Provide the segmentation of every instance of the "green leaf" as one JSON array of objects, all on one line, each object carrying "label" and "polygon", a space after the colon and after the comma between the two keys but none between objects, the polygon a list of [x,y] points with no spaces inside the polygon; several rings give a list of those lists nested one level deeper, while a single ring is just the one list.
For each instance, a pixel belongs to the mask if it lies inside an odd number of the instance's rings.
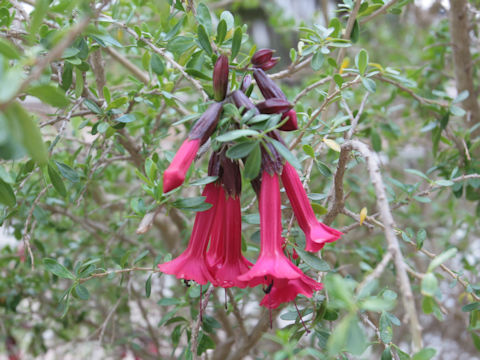
[{"label": "green leaf", "polygon": [[412,198],[422,203],[430,203],[431,201],[432,200],[427,197],[415,196]]},{"label": "green leaf", "polygon": [[55,189],[60,195],[64,197],[67,195],[67,191],[63,181],[58,172],[49,164],[48,167],[48,174],[51,182]]},{"label": "green leaf", "polygon": [[63,176],[72,182],[75,183],[79,181],[79,176],[77,172],[73,169],[67,165],[63,163],[55,161],[55,163],[62,176]]},{"label": "green leaf", "polygon": [[208,349],[215,349],[215,342],[207,335],[204,332],[200,332],[199,338],[198,342],[197,355],[201,355],[203,353]]},{"label": "green leaf", "polygon": [[208,34],[207,33],[204,26],[200,24],[197,31],[199,44],[203,50],[207,53],[208,56],[211,56],[213,53]]},{"label": "green leaf", "polygon": [[200,3],[197,8],[197,18],[200,24],[205,27],[206,31],[209,33],[211,32],[212,24],[211,16],[208,8],[204,3]]},{"label": "green leaf", "polygon": [[450,180],[440,179],[441,180],[436,180],[435,183],[437,185],[445,187],[453,186],[455,184],[454,182]]},{"label": "green leaf", "polygon": [[463,117],[466,113],[466,112],[463,108],[456,106],[452,105],[450,108],[450,113],[455,116]]},{"label": "green leaf", "polygon": [[146,249],[148,250],[145,250],[141,253],[134,259],[133,264],[134,265],[140,261],[146,256],[150,253],[150,250]]},{"label": "green leaf", "polygon": [[217,27],[217,33],[215,42],[219,45],[221,45],[223,42],[226,36],[227,30],[227,26],[226,21],[222,19],[218,24]]},{"label": "green leaf", "polygon": [[313,147],[310,145],[306,144],[302,147],[305,153],[312,158],[315,158],[315,153]]},{"label": "green leaf", "polygon": [[391,326],[390,322],[385,312],[382,312],[382,314],[380,318],[379,327],[380,337],[383,343],[387,344],[391,342],[393,337],[393,330]]},{"label": "green leaf", "polygon": [[43,264],[48,271],[59,277],[73,280],[76,278],[75,277],[66,267],[59,263],[54,259],[50,258],[44,258],[43,260]]},{"label": "green leaf", "polygon": [[480,302],[475,302],[468,304],[462,307],[462,311],[465,312],[470,312],[475,310],[479,310],[480,308]]},{"label": "green leaf", "polygon": [[123,123],[129,123],[135,121],[136,119],[135,115],[132,113],[127,113],[129,114],[125,114],[115,119],[116,122]]},{"label": "green leaf", "polygon": [[430,179],[425,174],[418,170],[414,169],[405,169],[405,172],[413,174],[418,176],[430,182]]},{"label": "green leaf", "polygon": [[179,209],[193,211],[202,211],[210,209],[213,205],[205,202],[206,197],[202,196],[198,196],[200,197],[182,198],[178,199],[172,203],[172,207],[173,206]]},{"label": "green leaf", "polygon": [[381,358],[380,360],[391,360],[392,358],[392,356],[391,351],[389,346],[387,347],[386,347],[382,353]]},{"label": "green leaf", "polygon": [[435,355],[436,354],[436,350],[432,348],[424,348],[415,354],[412,358],[412,360],[428,360],[432,359]]},{"label": "green leaf", "polygon": [[96,103],[89,99],[85,99],[83,103],[87,108],[96,114],[98,114],[102,113],[102,111],[98,105]]},{"label": "green leaf", "polygon": [[153,53],[150,60],[150,64],[152,71],[158,75],[159,75],[163,74],[165,69],[165,65],[163,61],[159,55],[155,53]]},{"label": "green leaf", "polygon": [[260,171],[261,163],[261,151],[260,144],[257,143],[253,150],[250,153],[245,163],[244,174],[245,178],[249,180],[252,180],[256,178]]},{"label": "green leaf", "polygon": [[63,91],[57,87],[49,84],[45,84],[43,85],[39,85],[31,87],[27,90],[27,93],[41,100],[46,103],[55,107],[60,107],[62,108],[68,106],[70,102]]},{"label": "green leaf", "polygon": [[234,60],[238,53],[240,49],[242,40],[242,29],[239,27],[238,26],[234,33],[232,41],[231,54],[231,59]]},{"label": "green leaf", "polygon": [[276,140],[272,139],[270,139],[275,148],[280,154],[283,158],[298,170],[301,170],[302,168],[300,163],[295,156],[291,153],[289,149],[286,148],[283,144]]},{"label": "green leaf", "polygon": [[207,177],[190,182],[189,185],[194,186],[205,185],[213,182],[217,180],[218,178],[218,176],[207,176]]},{"label": "green leaf", "polygon": [[317,271],[326,272],[330,270],[330,267],[328,263],[322,259],[299,248],[295,248],[296,251],[302,260],[308,265],[312,268]]},{"label": "green leaf", "polygon": [[372,129],[370,137],[371,136],[372,147],[374,151],[379,152],[381,151],[382,147],[382,143],[380,135],[375,131],[373,130]]},{"label": "green leaf", "polygon": [[14,45],[6,39],[0,38],[0,54],[9,59],[20,59],[20,55],[18,51]]},{"label": "green leaf", "polygon": [[363,76],[365,72],[368,65],[369,58],[368,53],[366,50],[362,49],[357,55],[355,58],[355,63],[361,75]]},{"label": "green leaf", "polygon": [[464,90],[459,94],[457,96],[452,102],[452,104],[454,104],[462,102],[468,98],[469,96],[469,92],[468,90]]},{"label": "green leaf", "polygon": [[212,79],[211,77],[204,73],[195,69],[192,68],[188,68],[184,71],[188,74],[195,77],[205,80],[211,81]]},{"label": "green leaf", "polygon": [[149,298],[151,294],[151,283],[152,275],[151,273],[147,280],[145,284],[145,292],[146,298]]},{"label": "green leaf", "polygon": [[417,233],[416,239],[417,249],[420,250],[423,246],[425,240],[427,236],[426,230],[424,229],[420,229]]},{"label": "green leaf", "polygon": [[9,123],[9,127],[15,129],[19,129],[21,133],[19,140],[32,158],[32,159],[42,165],[48,162],[48,153],[40,132],[37,126],[31,117],[19,103],[14,102],[6,109],[5,114]]},{"label": "green leaf", "polygon": [[49,6],[50,1],[48,0],[37,0],[35,3],[35,8],[30,25],[30,34],[34,37],[37,33],[37,31],[41,25],[45,16],[47,13]]},{"label": "green leaf", "polygon": [[249,155],[253,149],[257,146],[258,142],[243,142],[236,144],[228,149],[226,153],[227,156],[232,159],[238,159],[243,158]]},{"label": "green leaf", "polygon": [[1,179],[0,180],[0,203],[1,203],[7,206],[11,207],[15,206],[16,202],[16,198],[11,186],[5,182]]},{"label": "green leaf", "polygon": [[316,71],[320,70],[323,65],[325,59],[324,54],[323,54],[319,51],[313,55],[311,62],[311,66],[314,71]]},{"label": "green leaf", "polygon": [[421,284],[421,291],[422,295],[427,296],[434,297],[438,288],[438,281],[434,274],[430,272],[427,272],[422,279]]},{"label": "green leaf", "polygon": [[457,253],[458,252],[457,248],[456,248],[451,247],[453,248],[451,248],[436,256],[431,262],[428,267],[428,272],[432,271],[438,266],[447,260],[454,257]]},{"label": "green leaf", "polygon": [[233,130],[216,137],[216,140],[220,142],[228,142],[242,137],[253,136],[258,136],[259,132],[249,129],[241,129],[239,130]]},{"label": "green leaf", "polygon": [[361,79],[362,83],[366,90],[372,93],[375,93],[376,91],[376,86],[375,81],[369,78],[364,78],[362,77]]},{"label": "green leaf", "polygon": [[78,284],[75,288],[75,292],[79,299],[80,298],[82,300],[88,300],[90,296],[88,289],[84,286],[80,284]]}]

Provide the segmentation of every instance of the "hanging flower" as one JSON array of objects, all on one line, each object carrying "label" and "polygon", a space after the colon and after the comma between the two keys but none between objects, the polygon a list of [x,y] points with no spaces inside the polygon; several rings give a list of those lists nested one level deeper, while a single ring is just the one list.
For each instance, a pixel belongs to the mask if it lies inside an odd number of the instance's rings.
[{"label": "hanging flower", "polygon": [[221,103],[212,103],[209,107],[193,126],[188,136],[174,157],[170,165],[165,171],[163,175],[163,192],[166,193],[174,189],[183,184],[187,172],[197,153],[200,146],[208,140],[208,139],[214,131],[221,115],[223,104]]},{"label": "hanging flower", "polygon": [[242,281],[248,281],[249,286],[255,286],[261,284],[269,285],[279,280],[291,280],[301,278],[301,271],[292,263],[288,259],[283,252],[282,247],[283,239],[281,235],[282,228],[281,219],[281,201],[279,187],[278,176],[275,172],[271,175],[268,171],[264,171],[262,175],[260,196],[259,203],[261,248],[259,257],[257,261],[249,271],[237,278]]},{"label": "hanging flower", "polygon": [[276,308],[283,303],[287,303],[294,300],[300,293],[308,298],[311,298],[314,292],[323,289],[323,284],[314,280],[302,273],[300,279],[290,280],[285,280],[275,281],[271,289],[264,297],[259,305],[272,309]]},{"label": "hanging flower", "polygon": [[215,283],[214,279],[207,261],[206,254],[211,229],[216,212],[216,205],[222,190],[219,184],[211,183],[206,185],[202,195],[206,197],[206,202],[212,204],[211,208],[205,211],[197,212],[195,219],[193,228],[189,243],[186,250],[178,257],[166,263],[160,264],[157,266],[162,272],[173,275],[180,279],[191,280],[203,285],[208,282]]},{"label": "hanging flower", "polygon": [[300,227],[304,233],[306,238],[306,250],[313,252],[319,251],[324,247],[325,243],[333,242],[339,239],[343,234],[339,231],[329,227],[317,220],[301,181],[294,167],[286,162],[283,168],[281,178],[294,213]]}]

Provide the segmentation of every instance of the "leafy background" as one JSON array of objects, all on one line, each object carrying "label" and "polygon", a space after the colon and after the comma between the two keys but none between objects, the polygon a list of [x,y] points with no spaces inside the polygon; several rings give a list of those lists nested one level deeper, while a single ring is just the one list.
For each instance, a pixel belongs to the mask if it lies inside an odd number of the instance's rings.
[{"label": "leafy background", "polygon": [[[114,1],[94,2],[65,0],[1,1],[0,11],[0,220],[3,225],[0,252],[0,358],[135,358],[284,359],[288,358],[393,359],[476,359],[480,348],[480,305],[478,216],[480,212],[478,77],[478,1],[425,2],[404,0],[284,1]],[[161,175],[193,122],[205,108],[205,101],[211,93],[212,56],[219,51],[229,54],[236,71],[230,83],[236,87],[250,56],[260,47],[272,47],[283,59],[271,73],[299,113],[299,130],[285,136],[303,169],[303,180],[317,215],[347,234],[336,243],[327,245],[319,257],[298,250],[302,269],[324,281],[326,289],[310,299],[300,298],[296,301],[310,334],[306,332],[292,303],[273,312],[274,328],[269,330],[269,314],[258,305],[262,289],[211,290],[202,323],[198,316],[200,286],[188,286],[156,271],[156,264],[179,254],[188,240],[194,214],[203,205],[195,200],[206,178],[206,155],[189,172],[185,187],[166,196],[162,193]],[[254,194],[245,179],[242,199],[246,256],[254,260],[259,249],[258,222]],[[304,242],[287,206],[283,211],[284,227],[290,246]],[[381,203],[372,179],[385,185],[387,205]],[[384,214],[392,211],[395,224],[386,223]],[[378,161],[380,172],[368,172]],[[461,27],[456,18],[465,10]]]}]

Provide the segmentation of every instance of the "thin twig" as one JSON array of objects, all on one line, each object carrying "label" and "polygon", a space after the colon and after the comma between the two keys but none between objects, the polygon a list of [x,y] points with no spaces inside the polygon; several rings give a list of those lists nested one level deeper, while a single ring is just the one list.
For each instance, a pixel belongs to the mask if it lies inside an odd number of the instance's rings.
[{"label": "thin twig", "polygon": [[389,8],[396,4],[399,0],[391,0],[389,3],[385,4],[381,7],[366,17],[360,20],[360,24],[362,25],[371,20],[382,14],[383,14],[388,11]]},{"label": "thin twig", "polygon": [[202,320],[202,313],[205,311],[208,304],[211,293],[212,293],[216,287],[210,286],[203,297],[201,306],[200,311],[192,327],[191,340],[191,345],[192,359],[197,360],[198,358],[197,352],[198,346],[198,341],[199,331]]}]

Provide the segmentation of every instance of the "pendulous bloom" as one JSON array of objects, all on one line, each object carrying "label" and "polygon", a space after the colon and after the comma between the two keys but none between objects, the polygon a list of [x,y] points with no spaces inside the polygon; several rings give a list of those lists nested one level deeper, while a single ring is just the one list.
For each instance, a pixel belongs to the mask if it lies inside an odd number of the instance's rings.
[{"label": "pendulous bloom", "polygon": [[209,107],[193,126],[186,140],[185,140],[176,154],[168,168],[164,171],[163,178],[163,192],[166,193],[182,185],[185,179],[186,174],[196,155],[200,146],[209,138],[214,131],[222,113],[223,103],[212,103]]},{"label": "pendulous bloom", "polygon": [[286,162],[283,168],[281,178],[294,213],[300,227],[304,233],[306,238],[306,246],[305,250],[313,252],[319,251],[324,247],[325,243],[333,242],[340,238],[343,234],[339,231],[329,227],[317,220],[301,181],[294,167]]},{"label": "pendulous bloom", "polygon": [[206,258],[206,253],[212,225],[216,214],[216,205],[220,196],[223,191],[220,186],[214,183],[211,183],[206,185],[202,195],[206,197],[206,202],[214,205],[209,209],[201,212],[197,212],[195,219],[193,228],[189,243],[186,250],[178,257],[166,263],[157,265],[161,272],[173,275],[180,279],[191,280],[203,285],[208,282],[215,283],[215,281]]},{"label": "pendulous bloom", "polygon": [[237,278],[241,281],[247,281],[251,287],[261,284],[270,285],[278,281],[298,279],[301,277],[301,272],[285,255],[282,249],[283,239],[281,235],[282,230],[281,217],[281,202],[278,176],[275,172],[271,174],[265,170],[262,175],[259,204],[260,220],[260,230],[261,248],[258,260],[249,271]]}]

